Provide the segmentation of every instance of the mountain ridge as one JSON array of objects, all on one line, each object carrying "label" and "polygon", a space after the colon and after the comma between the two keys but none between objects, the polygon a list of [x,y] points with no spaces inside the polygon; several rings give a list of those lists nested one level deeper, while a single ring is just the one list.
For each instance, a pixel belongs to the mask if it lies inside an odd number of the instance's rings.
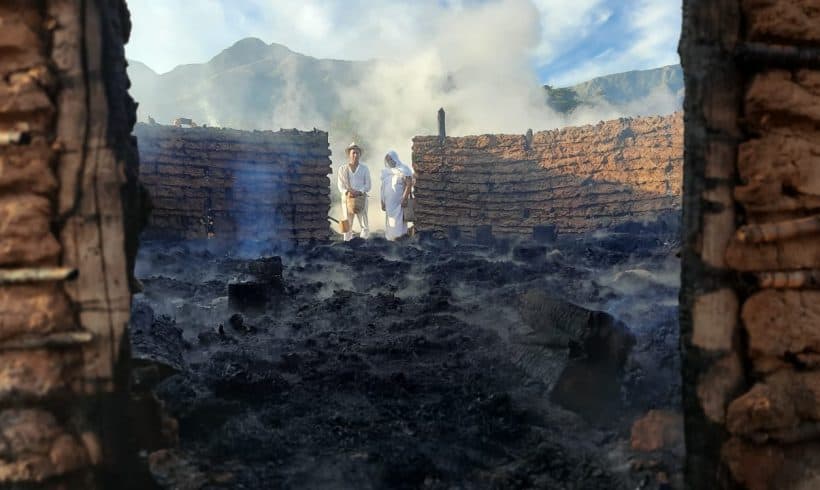
[{"label": "mountain ridge", "polygon": [[[129,60],[128,73],[132,82],[131,94],[138,102],[138,120],[146,121],[149,116],[166,125],[178,117],[189,117],[198,123],[242,129],[277,129],[281,127],[296,127],[301,129],[322,128],[343,139],[356,137],[361,124],[347,97],[355,91],[358,100],[371,100],[367,91],[374,89],[373,75],[377,60],[354,61],[316,58],[296,52],[281,44],[268,44],[257,38],[244,38],[226,48],[206,62],[180,65],[161,75],[139,60]],[[680,65],[671,65],[650,70],[638,70],[599,77],[568,87],[553,88],[544,85],[543,105],[565,116],[588,111],[586,119],[566,117],[566,121],[613,117],[670,113],[681,107],[683,85]],[[650,97],[663,98],[662,103],[652,101]]]}]

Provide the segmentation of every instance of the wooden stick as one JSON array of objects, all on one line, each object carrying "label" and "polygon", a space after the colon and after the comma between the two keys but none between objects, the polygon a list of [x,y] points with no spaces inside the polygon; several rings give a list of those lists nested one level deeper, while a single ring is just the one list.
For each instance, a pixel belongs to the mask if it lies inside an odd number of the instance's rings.
[{"label": "wooden stick", "polygon": [[759,444],[765,443],[771,440],[786,444],[794,444],[809,441],[817,441],[820,437],[820,423],[814,422],[805,422],[795,427],[785,429],[781,429],[770,432],[756,432],[749,435],[750,439]]},{"label": "wooden stick", "polygon": [[736,232],[736,236],[739,241],[747,243],[752,243],[773,242],[808,234],[820,233],[820,214],[808,217],[772,223],[756,224],[752,224],[743,226]]},{"label": "wooden stick", "polygon": [[0,351],[17,350],[27,350],[57,347],[69,347],[87,344],[93,340],[93,333],[86,331],[71,331],[69,332],[58,332],[42,336],[32,337],[31,336],[0,342]]},{"label": "wooden stick", "polygon": [[22,144],[26,144],[30,141],[30,137],[29,133],[22,131],[0,131],[0,146],[4,146]]},{"label": "wooden stick", "polygon": [[763,288],[788,289],[813,288],[820,287],[820,270],[808,270],[781,272],[762,272],[756,274],[759,286]]},{"label": "wooden stick", "polygon": [[78,273],[77,269],[60,267],[54,268],[31,268],[9,269],[0,269],[0,285],[7,284],[34,282],[41,282],[69,280],[75,278]]},{"label": "wooden stick", "polygon": [[815,47],[782,45],[759,43],[746,43],[739,46],[735,52],[735,58],[742,64],[758,66],[792,68],[797,67],[816,68],[820,67],[820,49]]}]

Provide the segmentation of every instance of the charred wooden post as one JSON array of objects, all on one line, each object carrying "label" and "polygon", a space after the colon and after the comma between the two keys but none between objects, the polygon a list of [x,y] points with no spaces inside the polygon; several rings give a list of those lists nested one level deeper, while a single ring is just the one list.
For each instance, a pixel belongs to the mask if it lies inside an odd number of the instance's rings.
[{"label": "charred wooden post", "polygon": [[[817,214],[820,204],[820,182],[816,171],[817,129],[820,125],[820,90],[817,51],[820,41],[820,16],[813,3],[792,0],[738,1],[685,0],[683,33],[680,48],[686,83],[686,119],[684,179],[684,240],[681,300],[681,329],[687,457],[686,472],[687,488],[795,489],[816,486],[820,413],[803,408],[820,405],[820,343],[816,335],[820,296],[816,289],[820,255]],[[759,279],[755,285],[741,281],[748,272]]]},{"label": "charred wooden post", "polygon": [[135,143],[130,135],[135,118],[135,105],[128,95],[123,47],[131,27],[125,1],[0,0],[0,127],[0,261],[0,434],[0,487],[99,488],[140,483],[132,476],[127,431],[128,340],[126,335],[130,303],[128,272],[136,246],[135,209],[137,166]]},{"label": "charred wooden post", "polygon": [[443,145],[446,139],[445,118],[445,112],[443,108],[440,108],[438,112],[438,136],[439,144]]},{"label": "charred wooden post", "polygon": [[532,239],[537,242],[542,243],[553,243],[557,238],[557,230],[556,226],[552,225],[537,225],[533,227],[532,234]]},{"label": "charred wooden post", "polygon": [[732,488],[727,469],[720,461],[721,448],[726,441],[725,420],[728,405],[747,385],[739,342],[739,296],[724,256],[735,226],[736,219],[732,193],[736,177],[736,156],[741,134],[738,122],[742,96],[742,77],[730,58],[740,35],[740,8],[737,0],[727,0],[716,3],[703,0],[684,1],[684,19],[680,51],[686,81],[684,156],[683,209],[684,240],[680,322],[682,347],[683,393],[687,456],[685,471],[688,488]]},{"label": "charred wooden post", "polygon": [[282,293],[284,289],[283,274],[283,267],[281,257],[264,257],[248,263],[246,267],[241,270],[236,280],[228,284],[228,292],[229,306],[234,309],[242,311],[263,307],[272,299]]},{"label": "charred wooden post", "polygon": [[256,309],[262,310],[266,305],[270,298],[270,286],[263,282],[259,281],[254,278],[242,278],[236,282],[228,283],[228,296],[230,308],[240,311],[246,311]]}]

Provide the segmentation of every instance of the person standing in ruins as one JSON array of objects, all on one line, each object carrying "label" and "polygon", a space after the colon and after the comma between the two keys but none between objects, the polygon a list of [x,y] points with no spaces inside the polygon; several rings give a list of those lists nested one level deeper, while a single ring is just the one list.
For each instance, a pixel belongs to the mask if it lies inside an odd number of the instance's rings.
[{"label": "person standing in ruins", "polygon": [[361,229],[360,237],[364,239],[369,238],[369,231],[367,209],[367,194],[371,188],[371,177],[368,167],[360,162],[361,149],[354,141],[346,149],[348,162],[339,168],[337,174],[337,186],[342,195],[342,217],[348,224],[347,230],[344,234],[344,240],[349,242],[353,237],[353,218],[357,216]]},{"label": "person standing in ruins", "polygon": [[215,237],[215,224],[214,217],[212,209],[208,208],[204,216],[200,218],[200,223],[205,227],[206,235],[209,240]]},{"label": "person standing in ruins", "polygon": [[381,208],[385,213],[385,236],[387,240],[395,240],[408,234],[409,230],[407,221],[405,217],[405,210],[411,196],[413,184],[413,172],[411,168],[401,162],[396,151],[391,150],[384,157],[385,166],[381,174]]}]

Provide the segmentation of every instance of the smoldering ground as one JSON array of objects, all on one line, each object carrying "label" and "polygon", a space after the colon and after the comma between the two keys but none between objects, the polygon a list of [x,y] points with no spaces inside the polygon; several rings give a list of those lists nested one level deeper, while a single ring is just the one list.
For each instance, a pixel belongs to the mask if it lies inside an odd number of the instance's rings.
[{"label": "smoldering ground", "polygon": [[[241,322],[229,304],[225,287],[256,259],[236,257],[233,247],[218,248],[214,243],[144,243],[136,270],[146,290],[135,302],[153,308],[156,320],[180,329],[184,365],[153,389],[179,423],[180,447],[174,459],[153,465],[154,475],[167,487],[182,486],[191,475],[173,466],[198,467],[199,488],[633,488],[643,475],[630,470],[629,423],[650,408],[678,406],[677,370],[666,362],[674,354],[677,320],[667,315],[637,316],[625,323],[616,315],[674,301],[676,290],[664,277],[675,265],[669,236],[640,242],[633,236],[619,235],[608,242],[589,236],[566,237],[548,245],[499,239],[491,245],[452,242],[423,234],[401,245],[379,239],[296,248],[282,253],[285,287],[261,309],[241,312]],[[600,314],[570,305],[593,306]],[[261,249],[262,256],[279,252]]]}]

